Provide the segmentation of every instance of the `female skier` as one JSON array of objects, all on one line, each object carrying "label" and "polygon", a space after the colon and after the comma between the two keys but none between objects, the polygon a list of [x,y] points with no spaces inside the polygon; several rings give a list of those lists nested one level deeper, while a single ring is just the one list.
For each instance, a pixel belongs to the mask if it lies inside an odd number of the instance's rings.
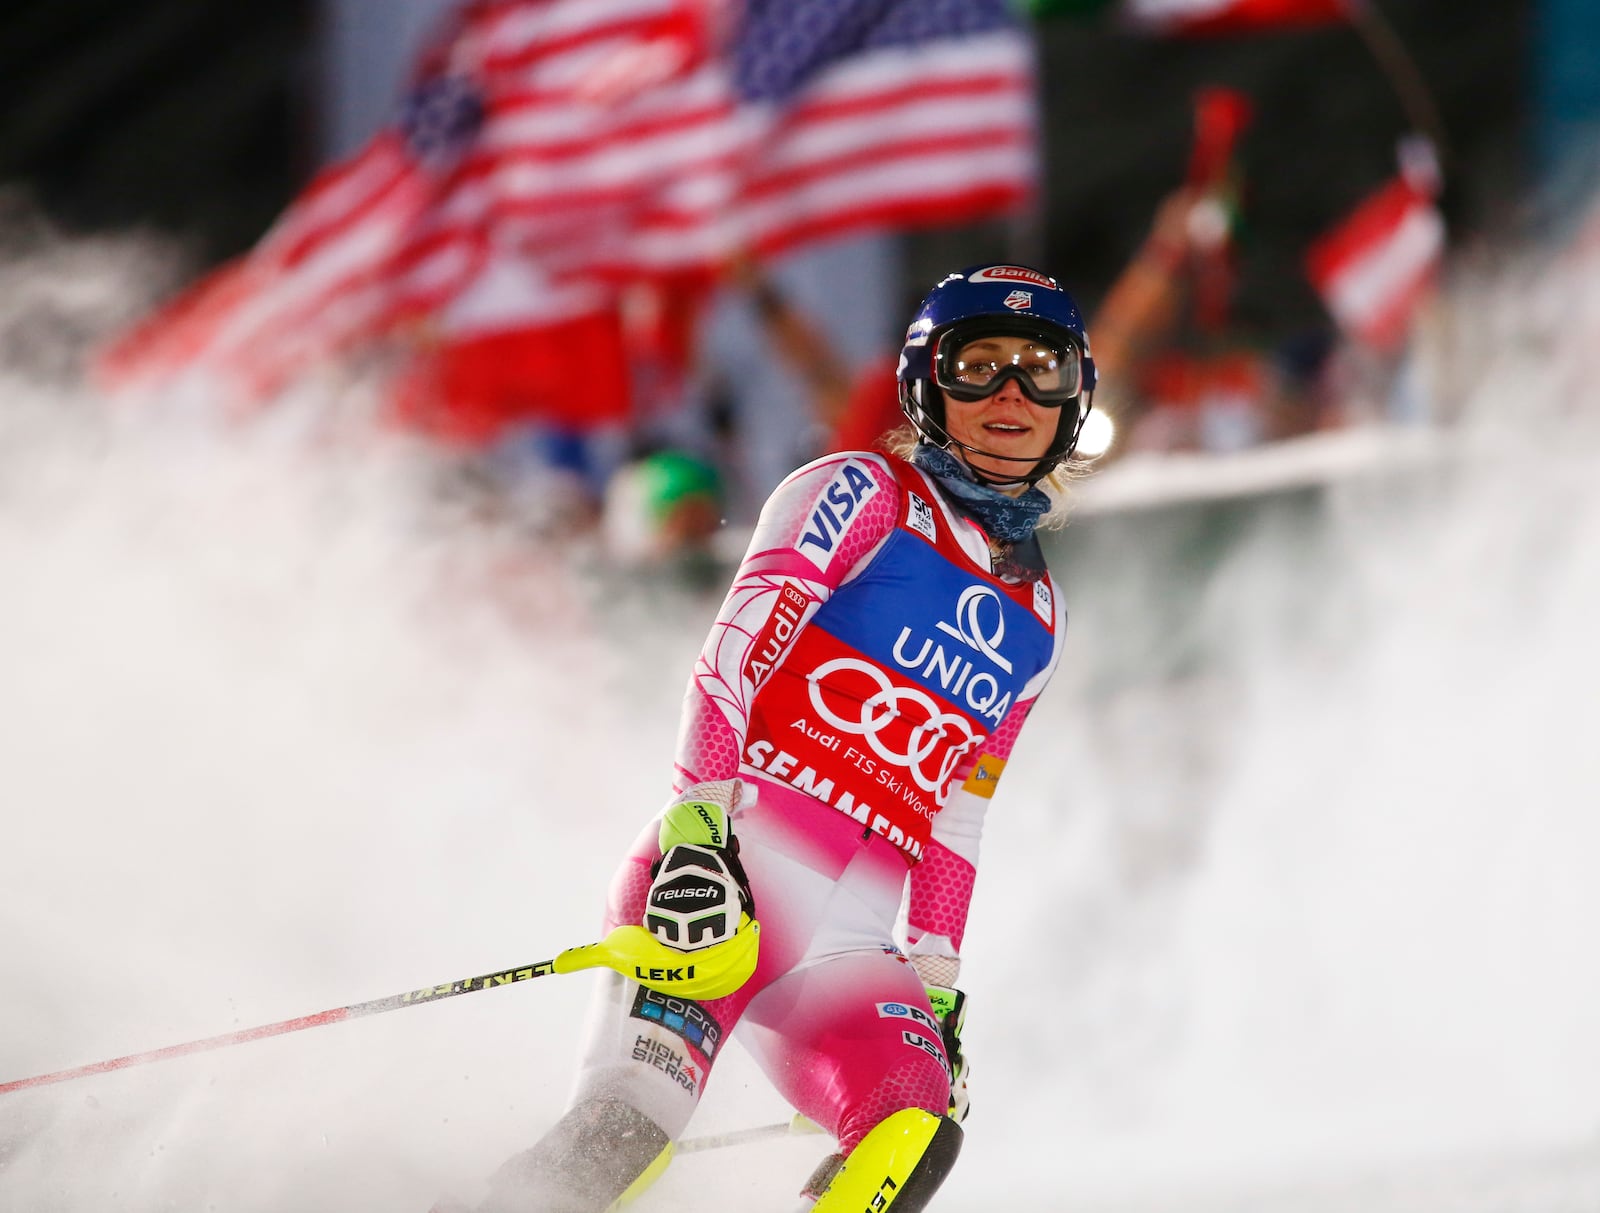
[{"label": "female skier", "polygon": [[[537,1145],[504,1165],[480,1213],[587,1213],[622,1206],[660,1174],[734,1028],[778,1090],[839,1144],[802,1188],[803,1209],[921,1211],[950,1170],[961,1143],[968,1067],[959,1047],[966,997],[955,987],[985,812],[1028,712],[1059,662],[1066,614],[1033,532],[1053,501],[1038,485],[1057,487],[1091,406],[1096,377],[1078,308],[1052,277],[1020,265],[990,265],[949,275],[928,294],[908,330],[899,365],[905,458],[860,452],[828,456],[794,472],[771,496],[690,679],[678,746],[674,799],[640,836],[610,886],[606,925],[643,924],[653,950],[632,969],[643,983],[607,972],[593,1008],[579,1077],[569,1110]],[[908,881],[907,934],[897,942],[894,927]]]}]

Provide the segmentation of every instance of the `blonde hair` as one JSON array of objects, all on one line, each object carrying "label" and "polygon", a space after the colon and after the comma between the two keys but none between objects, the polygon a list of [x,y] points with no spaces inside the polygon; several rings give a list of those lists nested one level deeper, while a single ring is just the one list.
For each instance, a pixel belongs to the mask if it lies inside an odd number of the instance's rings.
[{"label": "blonde hair", "polygon": [[[1038,529],[1058,529],[1066,525],[1070,511],[1071,486],[1092,470],[1092,464],[1087,460],[1069,459],[1059,464],[1036,484],[1051,498],[1053,508],[1039,520]],[[926,440],[909,421],[880,437],[875,444],[886,453],[909,461],[914,448]]]}]

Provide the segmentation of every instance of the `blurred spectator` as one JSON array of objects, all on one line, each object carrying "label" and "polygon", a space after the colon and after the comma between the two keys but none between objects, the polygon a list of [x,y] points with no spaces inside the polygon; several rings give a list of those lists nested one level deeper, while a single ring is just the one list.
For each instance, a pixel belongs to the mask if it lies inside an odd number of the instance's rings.
[{"label": "blurred spectator", "polygon": [[1090,328],[1103,385],[1098,402],[1114,421],[1117,433],[1107,459],[1139,451],[1232,452],[1329,428],[1400,416],[1394,394],[1396,358],[1379,358],[1343,339],[1332,325],[1304,329],[1268,346],[1228,323],[1207,322],[1195,312],[1196,294],[1205,288],[1195,269],[1206,266],[1226,227],[1218,199],[1185,187],[1171,194],[1158,210],[1149,235],[1102,302]]},{"label": "blurred spectator", "polygon": [[898,355],[887,355],[867,362],[856,375],[842,409],[833,422],[826,441],[827,451],[884,449],[883,438],[904,424],[905,418],[900,404],[896,374]]},{"label": "blurred spectator", "polygon": [[1268,363],[1266,391],[1263,410],[1263,438],[1267,441],[1277,441],[1341,424],[1335,392],[1337,382],[1332,372],[1333,359],[1338,343],[1332,329],[1318,328],[1297,333],[1278,345]]},{"label": "blurred spectator", "polygon": [[564,524],[597,518],[604,485],[626,454],[632,403],[627,351],[618,307],[586,288],[580,296],[554,289],[527,259],[504,255],[491,262],[482,277],[429,326],[397,380],[393,398],[395,422],[433,438],[475,465],[483,487],[518,499],[521,512],[534,522],[551,513]]},{"label": "blurred spectator", "polygon": [[1105,379],[1125,378],[1158,342],[1165,340],[1180,318],[1185,286],[1182,271],[1190,255],[1191,235],[1197,206],[1204,196],[1186,186],[1167,196],[1158,207],[1148,234],[1105,295],[1095,315],[1091,336],[1096,364]]},{"label": "blurred spectator", "polygon": [[[890,236],[873,235],[833,241],[760,264],[739,264],[708,315],[702,341],[704,371],[724,393],[734,432],[734,454],[728,469],[730,515],[750,518],[771,490],[791,471],[828,448],[835,417],[867,365],[898,349],[900,334],[890,318],[899,312],[900,259],[898,242]],[[759,300],[753,291],[758,282],[766,284]],[[894,391],[891,360],[888,391]]]},{"label": "blurred spectator", "polygon": [[1251,351],[1233,350],[1207,356],[1175,351],[1152,359],[1139,376],[1137,416],[1130,425],[1125,412],[1116,418],[1126,431],[1122,449],[1230,452],[1256,445],[1264,439],[1265,361]]},{"label": "blurred spectator", "polygon": [[502,252],[469,290],[428,327],[395,385],[392,411],[397,424],[427,435],[463,460],[478,491],[500,496],[526,526],[582,528],[600,521],[608,484],[633,449],[672,446],[707,453],[712,442],[690,378],[695,328],[711,283],[707,274],[688,273],[636,280],[616,290],[554,288],[530,260]]},{"label": "blurred spectator", "polygon": [[720,584],[721,571],[715,547],[715,538],[724,521],[725,497],[723,478],[712,463],[688,452],[671,448],[653,451],[623,465],[613,477],[606,490],[603,533],[607,555],[618,564],[637,572],[666,572],[694,586]]},{"label": "blurred spectator", "polygon": [[[1187,186],[1172,193],[1159,207],[1149,233],[1089,321],[1089,334],[1103,386],[1101,404],[1115,415],[1119,429],[1129,429],[1151,412],[1148,445],[1198,447],[1204,429],[1219,450],[1259,441],[1259,371],[1240,353],[1211,375],[1196,361],[1153,361],[1181,321],[1190,283],[1185,272],[1197,243],[1216,240],[1216,203],[1207,193]],[[794,300],[759,266],[750,261],[738,267],[738,278],[750,295],[767,344],[809,392],[809,414],[817,430],[812,453],[872,448],[886,434],[903,423],[895,377],[896,354],[888,345],[853,369],[839,361],[814,314]],[[1153,396],[1143,390],[1148,366],[1158,366],[1159,389]],[[1216,404],[1197,411],[1195,404],[1204,395],[1216,395]]]},{"label": "blurred spectator", "polygon": [[808,314],[793,304],[756,262],[746,259],[735,268],[736,281],[747,291],[766,338],[810,396],[815,448],[814,454],[874,448],[881,437],[904,422],[899,403],[895,370],[898,353],[883,352],[870,356],[854,371],[840,360],[824,334]]},{"label": "blurred spectator", "polygon": [[637,279],[623,287],[619,299],[633,401],[631,424],[636,447],[680,447],[716,458],[721,432],[696,373],[697,349],[707,312],[718,283],[710,271],[689,270]]}]

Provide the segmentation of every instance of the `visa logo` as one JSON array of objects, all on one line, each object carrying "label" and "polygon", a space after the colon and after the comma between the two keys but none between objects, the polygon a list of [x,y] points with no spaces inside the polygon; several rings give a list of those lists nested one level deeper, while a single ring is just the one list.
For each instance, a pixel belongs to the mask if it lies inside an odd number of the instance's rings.
[{"label": "visa logo", "polygon": [[853,460],[847,462],[818,497],[812,508],[808,523],[797,544],[797,548],[821,571],[825,571],[833,556],[838,538],[863,501],[877,491],[879,485],[867,470]]}]

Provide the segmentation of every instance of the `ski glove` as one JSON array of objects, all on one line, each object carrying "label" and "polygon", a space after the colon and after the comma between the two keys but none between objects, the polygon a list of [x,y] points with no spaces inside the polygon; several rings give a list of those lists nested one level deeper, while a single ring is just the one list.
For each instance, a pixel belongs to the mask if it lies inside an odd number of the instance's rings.
[{"label": "ski glove", "polygon": [[678,843],[651,865],[652,882],[646,897],[644,925],[659,941],[680,951],[690,952],[729,941],[740,929],[743,921],[754,917],[754,905],[734,838],[727,849]]},{"label": "ski glove", "polygon": [[970,1067],[961,1047],[960,1035],[964,1025],[967,997],[963,991],[948,986],[926,985],[925,989],[935,1017],[939,1023],[945,1051],[950,1064],[951,1082],[951,1099],[947,1115],[957,1123],[965,1121],[970,1109],[968,1082]]},{"label": "ski glove", "polygon": [[702,784],[696,786],[674,800],[663,813],[658,834],[659,849],[664,853],[681,844],[720,848],[727,847],[731,839],[730,810],[724,799],[729,798],[720,784]]},{"label": "ski glove", "polygon": [[754,917],[754,903],[730,825],[731,807],[738,802],[738,781],[696,784],[674,800],[663,813],[657,838],[663,854],[651,867],[652,883],[647,895],[644,926],[660,941],[680,951],[694,951],[731,940],[746,919]]}]

